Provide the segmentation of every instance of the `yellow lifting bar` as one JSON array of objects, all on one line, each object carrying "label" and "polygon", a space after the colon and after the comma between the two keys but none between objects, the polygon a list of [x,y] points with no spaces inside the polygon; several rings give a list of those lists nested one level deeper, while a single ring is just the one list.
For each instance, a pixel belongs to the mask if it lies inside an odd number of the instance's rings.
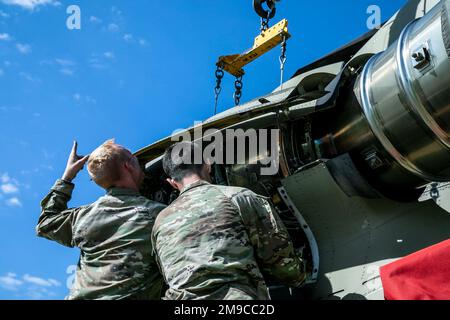
[{"label": "yellow lifting bar", "polygon": [[255,38],[253,47],[244,53],[225,56],[221,56],[216,64],[216,66],[223,69],[236,77],[240,77],[245,74],[243,67],[282,43],[292,36],[288,33],[288,21],[284,19],[267,30],[265,30]]}]

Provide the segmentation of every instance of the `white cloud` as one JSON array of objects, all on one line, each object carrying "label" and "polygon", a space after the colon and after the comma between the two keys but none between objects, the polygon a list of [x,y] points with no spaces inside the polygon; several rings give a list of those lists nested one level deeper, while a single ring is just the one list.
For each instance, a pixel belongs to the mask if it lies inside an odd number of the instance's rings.
[{"label": "white cloud", "polygon": [[[4,184],[5,183],[12,183],[16,185],[17,186],[19,185],[19,181],[18,181],[15,179],[10,177],[8,173],[6,172],[7,173],[3,173],[0,177],[0,182]],[[18,111],[22,109],[19,107],[13,107],[12,109],[18,110]]]},{"label": "white cloud", "polygon": [[7,205],[11,207],[22,207],[22,203],[20,201],[17,197],[13,197],[13,198],[8,199],[6,202]]},{"label": "white cloud", "polygon": [[[15,179],[11,178],[8,174],[9,173],[3,173],[0,177],[1,184],[0,185],[0,193],[2,200],[6,196],[10,197],[9,198],[4,200],[6,205],[10,207],[22,207],[22,204],[18,197],[12,197],[9,195],[15,194],[20,192],[19,186],[19,182]],[[11,274],[6,275],[11,277]]]},{"label": "white cloud", "polygon": [[43,292],[40,292],[43,290],[39,290],[32,288],[34,289],[29,288],[25,295],[27,296],[29,300],[44,300],[45,298],[45,296]]},{"label": "white cloud", "polygon": [[45,279],[27,274],[20,278],[14,273],[10,272],[3,276],[0,276],[0,288],[8,291],[12,291],[16,297],[31,299],[45,299],[54,298],[57,294],[51,290],[61,286],[61,282],[54,279]]},{"label": "white cloud", "polygon": [[0,41],[7,41],[11,40],[11,38],[9,34],[7,33],[0,33]]},{"label": "white cloud", "polygon": [[120,23],[124,22],[125,18],[124,20],[123,12],[119,9],[117,7],[113,6],[112,8],[111,6],[111,11],[113,22]]},{"label": "white cloud", "polygon": [[26,291],[25,295],[27,299],[36,300],[40,300],[53,299],[56,295],[55,293],[49,290],[44,287],[39,287],[31,285],[31,286],[27,288],[27,293]]},{"label": "white cloud", "polygon": [[126,42],[131,43],[137,43],[142,46],[146,46],[148,45],[148,41],[144,38],[140,38],[136,37],[132,34],[128,33],[123,36],[123,40]]},{"label": "white cloud", "polygon": [[44,59],[46,60],[42,60],[38,63],[42,66],[48,66],[46,65],[50,66],[54,65],[53,61],[52,60]]},{"label": "white cloud", "polygon": [[21,169],[20,174],[25,175],[31,174],[34,173],[38,173],[40,172],[39,168],[35,168],[31,170],[22,170]]},{"label": "white cloud", "polygon": [[133,39],[133,35],[131,34],[125,34],[123,37],[123,39],[127,42],[131,42]]},{"label": "white cloud", "polygon": [[4,18],[8,18],[11,16],[7,13],[5,13],[5,12],[0,10],[0,17]]},{"label": "white cloud", "polygon": [[86,101],[87,103],[91,103],[95,104],[97,103],[96,99],[89,97],[91,96],[86,96]]},{"label": "white cloud", "polygon": [[11,106],[5,105],[1,105],[0,107],[0,111],[8,113],[6,112],[20,112],[22,111],[22,107],[18,106]]},{"label": "white cloud", "polygon": [[1,185],[0,188],[1,189],[3,193],[7,194],[11,194],[16,193],[19,191],[18,187],[15,185],[10,183],[6,183]]},{"label": "white cloud", "polygon": [[115,57],[114,53],[110,51],[108,51],[100,54],[96,53],[92,53],[92,57],[88,61],[89,66],[92,68],[100,70],[105,70],[110,68],[111,64],[110,63],[114,61]]},{"label": "white cloud", "polygon": [[142,38],[140,39],[139,40],[139,44],[142,46],[146,46],[148,44],[147,40],[146,40]]},{"label": "white cloud", "polygon": [[75,66],[76,63],[73,61],[65,59],[55,59],[55,62],[59,64],[60,66],[64,67],[68,67]]},{"label": "white cloud", "polygon": [[16,5],[28,10],[33,10],[39,6],[50,5],[58,6],[62,4],[58,1],[54,0],[1,0],[2,3],[9,5]]},{"label": "white cloud", "polygon": [[11,291],[17,291],[19,287],[23,284],[23,281],[22,281],[18,279],[16,274],[12,273],[9,273],[5,276],[0,277],[0,287],[1,287],[6,290]]},{"label": "white cloud", "polygon": [[54,169],[54,167],[50,165],[41,165],[40,167],[46,170],[53,171]]},{"label": "white cloud", "polygon": [[[92,104],[96,104],[97,102],[97,100],[89,96],[82,96],[81,94],[77,93],[72,97],[78,102],[84,102]],[[44,168],[50,170],[54,170],[54,168],[50,166],[45,167],[41,166]]]},{"label": "white cloud", "polygon": [[93,58],[89,60],[89,64],[92,68],[99,69],[106,69],[109,67],[104,62],[100,61],[101,60],[97,58]]},{"label": "white cloud", "polygon": [[90,22],[94,23],[98,23],[98,24],[102,23],[102,20],[99,18],[95,16],[90,16]]},{"label": "white cloud", "polygon": [[45,279],[34,276],[28,275],[30,274],[26,274],[22,277],[25,282],[40,286],[45,287],[50,287],[61,286],[61,284],[59,281],[52,279]]},{"label": "white cloud", "polygon": [[18,143],[23,147],[28,148],[30,144],[30,143],[24,140],[20,139],[19,141],[18,139]]},{"label": "white cloud", "polygon": [[104,53],[104,57],[106,57],[108,59],[114,59],[115,57],[114,53],[112,52],[106,52]]},{"label": "white cloud", "polygon": [[42,82],[40,79],[29,74],[24,72],[20,72],[19,75],[23,78],[31,82],[39,83]]},{"label": "white cloud", "polygon": [[114,15],[118,16],[122,16],[122,11],[116,7],[114,6],[111,7],[111,11]]},{"label": "white cloud", "polygon": [[66,76],[73,76],[75,73],[74,67],[78,64],[72,60],[57,58],[56,59],[48,60],[44,60],[40,61],[40,65],[45,66],[49,66],[54,67],[52,66],[60,67],[59,70],[60,73]]},{"label": "white cloud", "polygon": [[27,54],[31,53],[31,46],[27,44],[20,44],[19,42],[16,46],[16,47],[19,52],[23,54]]},{"label": "white cloud", "polygon": [[0,176],[0,181],[3,183],[8,183],[11,179],[8,174],[9,173],[3,173],[1,177]]},{"label": "white cloud", "polygon": [[[54,159],[56,154],[51,152],[49,152],[45,149],[43,149],[42,152],[44,156],[44,158],[48,160],[50,159]],[[41,166],[42,168],[42,165]]]},{"label": "white cloud", "polygon": [[108,26],[108,31],[113,32],[117,32],[119,30],[119,26],[118,25],[114,23],[110,23]]},{"label": "white cloud", "polygon": [[74,75],[74,71],[72,69],[66,68],[62,68],[64,69],[60,69],[60,73],[67,76],[72,76]]},{"label": "white cloud", "polygon": [[48,281],[51,285],[56,286],[61,286],[61,283],[59,281],[52,279],[48,279]]},{"label": "white cloud", "polygon": [[119,30],[119,26],[118,25],[114,23],[110,23],[108,26],[108,31],[113,32],[117,32]]}]

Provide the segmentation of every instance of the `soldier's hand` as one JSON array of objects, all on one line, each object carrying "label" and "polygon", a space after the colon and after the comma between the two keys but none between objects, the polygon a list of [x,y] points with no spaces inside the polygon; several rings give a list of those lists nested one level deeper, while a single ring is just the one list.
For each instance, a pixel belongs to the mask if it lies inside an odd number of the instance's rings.
[{"label": "soldier's hand", "polygon": [[67,163],[65,171],[63,175],[62,179],[70,182],[71,181],[75,178],[78,173],[78,172],[82,170],[86,162],[88,161],[89,155],[85,156],[83,156],[77,155],[77,148],[78,144],[75,140],[69,157]]}]

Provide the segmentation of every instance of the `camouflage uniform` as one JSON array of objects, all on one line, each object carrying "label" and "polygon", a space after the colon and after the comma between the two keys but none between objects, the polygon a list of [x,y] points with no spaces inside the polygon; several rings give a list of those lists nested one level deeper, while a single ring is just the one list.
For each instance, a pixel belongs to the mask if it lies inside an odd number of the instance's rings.
[{"label": "camouflage uniform", "polygon": [[59,179],[41,203],[42,211],[36,230],[38,235],[57,242],[68,247],[79,247],[81,252],[74,283],[69,296],[65,299],[160,299],[163,282],[152,253],[151,238],[151,232],[156,216],[165,206],[156,202],[149,200],[130,189],[116,188],[108,189],[106,195],[89,205],[67,210],[67,204],[71,198],[74,185]]},{"label": "camouflage uniform", "polygon": [[231,299],[239,300],[254,299],[264,300],[270,299],[262,273],[267,274],[287,285],[294,287],[301,285],[305,278],[303,261],[295,254],[292,243],[286,229],[267,199],[243,188],[212,185],[204,181],[199,181],[186,187],[175,201],[158,215],[153,229],[152,240],[158,264],[169,288],[166,292],[165,299],[206,299],[210,300]]}]

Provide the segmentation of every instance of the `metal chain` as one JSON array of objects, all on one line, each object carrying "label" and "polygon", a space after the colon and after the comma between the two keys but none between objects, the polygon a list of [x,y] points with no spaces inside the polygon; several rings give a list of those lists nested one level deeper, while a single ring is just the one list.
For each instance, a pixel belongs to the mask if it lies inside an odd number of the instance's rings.
[{"label": "metal chain", "polygon": [[214,115],[218,114],[217,113],[218,99],[222,89],[221,87],[221,83],[224,76],[223,68],[218,66],[215,73],[216,79],[216,86],[214,90],[215,94],[215,100]]},{"label": "metal chain", "polygon": [[261,32],[266,31],[269,27],[269,20],[271,19],[267,18],[261,18],[261,24],[260,28]]},{"label": "metal chain", "polygon": [[235,92],[233,96],[234,98],[235,104],[237,107],[240,103],[240,100],[242,96],[242,91],[243,85],[242,80],[243,76],[238,76],[240,77],[236,77],[235,86]]},{"label": "metal chain", "polygon": [[[276,12],[276,7],[275,3],[280,0],[253,0],[253,5],[254,9],[258,15],[259,16],[261,17],[261,32],[266,31],[269,27],[269,20],[273,18],[275,16]],[[268,9],[263,8],[263,3],[266,3]]]},{"label": "metal chain", "polygon": [[285,35],[283,38],[283,41],[281,45],[281,54],[279,58],[280,64],[280,81],[281,91],[283,88],[282,89],[283,84],[283,80],[285,64],[287,59],[286,53],[287,47],[287,40]]}]

